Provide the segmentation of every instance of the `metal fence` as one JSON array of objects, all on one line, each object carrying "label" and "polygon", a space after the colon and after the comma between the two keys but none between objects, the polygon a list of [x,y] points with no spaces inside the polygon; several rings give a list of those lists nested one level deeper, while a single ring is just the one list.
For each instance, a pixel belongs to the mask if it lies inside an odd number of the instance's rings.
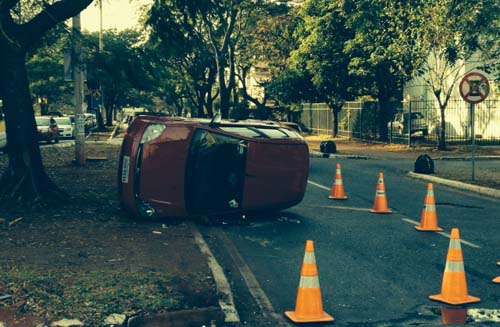
[{"label": "metal fence", "polygon": [[[366,140],[375,140],[379,138],[379,110],[390,110],[392,119],[388,124],[390,143],[414,143],[437,144],[440,128],[440,111],[436,102],[431,100],[413,100],[407,101],[390,103],[388,108],[379,108],[377,102],[347,102],[339,114],[339,135],[350,138]],[[485,101],[475,106],[475,123],[474,127],[477,144],[500,144],[500,102],[497,98]],[[471,139],[471,133],[469,105],[461,99],[451,99],[445,111],[445,131],[446,139],[449,144],[468,144]],[[300,118],[300,122],[305,126],[310,129],[313,134],[331,134],[333,126],[333,114],[327,105],[323,103],[314,104],[304,104]]]}]

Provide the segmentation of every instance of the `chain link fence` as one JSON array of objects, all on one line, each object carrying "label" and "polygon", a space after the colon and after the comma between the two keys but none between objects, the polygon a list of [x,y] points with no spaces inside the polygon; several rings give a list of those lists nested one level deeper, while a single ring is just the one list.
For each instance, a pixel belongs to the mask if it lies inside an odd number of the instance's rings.
[{"label": "chain link fence", "polygon": [[[439,132],[441,127],[440,110],[436,102],[432,100],[413,100],[411,101],[395,102],[388,104],[389,108],[385,108],[381,110],[390,110],[392,119],[387,123],[389,134],[390,143],[410,144],[419,143],[432,145],[437,144]],[[377,102],[370,102],[352,101],[345,104],[339,115],[339,135],[344,137],[365,140],[375,140],[379,138],[379,115],[380,109]],[[500,99],[490,99],[475,106],[475,123],[474,127],[477,144],[500,144]],[[471,140],[470,112],[469,105],[461,99],[451,99],[445,111],[445,131],[446,139],[449,144],[468,144]],[[333,114],[326,103],[314,103],[312,104],[303,104],[303,109],[299,121],[315,135],[331,135],[333,128]]]}]

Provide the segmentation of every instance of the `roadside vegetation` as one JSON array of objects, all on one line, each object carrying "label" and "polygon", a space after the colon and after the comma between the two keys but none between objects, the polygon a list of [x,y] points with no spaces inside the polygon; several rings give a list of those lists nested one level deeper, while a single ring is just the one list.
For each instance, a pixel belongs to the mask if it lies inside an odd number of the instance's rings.
[{"label": "roadside vegetation", "polygon": [[[139,222],[129,219],[120,209],[116,189],[116,177],[119,146],[98,144],[88,146],[88,155],[103,159],[89,162],[85,168],[74,166],[71,161],[74,154],[74,147],[42,147],[42,155],[51,177],[69,197],[69,201],[53,207],[43,206],[32,206],[0,208],[0,297],[7,295],[12,296],[0,301],[0,318],[4,310],[19,318],[28,315],[36,317],[37,321],[54,321],[65,318],[79,319],[87,326],[103,326],[104,319],[111,314],[124,314],[128,316],[184,309],[205,308],[216,304],[216,294],[210,272],[205,260],[194,243],[189,227],[183,221]],[[5,168],[8,163],[7,156],[1,155],[0,160],[0,170]]]}]

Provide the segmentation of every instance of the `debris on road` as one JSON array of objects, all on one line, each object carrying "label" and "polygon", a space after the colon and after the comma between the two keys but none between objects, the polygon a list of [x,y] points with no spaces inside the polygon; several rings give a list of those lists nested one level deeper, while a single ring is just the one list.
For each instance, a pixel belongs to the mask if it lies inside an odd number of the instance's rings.
[{"label": "debris on road", "polygon": [[117,314],[115,313],[110,315],[105,319],[104,324],[107,326],[120,326],[124,324],[126,320],[126,315],[122,314]]},{"label": "debris on road", "polygon": [[500,309],[483,309],[477,308],[479,309],[469,309],[467,312],[469,318],[474,322],[484,322],[482,323],[491,322],[500,322]]},{"label": "debris on road", "polygon": [[6,295],[0,295],[0,301],[4,301],[12,298],[13,296],[9,294],[4,294]]},{"label": "debris on road", "polygon": [[84,325],[80,320],[74,319],[63,319],[52,323],[51,326],[52,327],[73,327],[84,326]]},{"label": "debris on road", "polygon": [[9,222],[9,227],[13,226],[14,225],[23,220],[23,217],[20,217],[13,220],[14,221]]},{"label": "debris on road", "polygon": [[89,161],[105,161],[109,159],[106,157],[90,156],[88,156],[86,160]]}]

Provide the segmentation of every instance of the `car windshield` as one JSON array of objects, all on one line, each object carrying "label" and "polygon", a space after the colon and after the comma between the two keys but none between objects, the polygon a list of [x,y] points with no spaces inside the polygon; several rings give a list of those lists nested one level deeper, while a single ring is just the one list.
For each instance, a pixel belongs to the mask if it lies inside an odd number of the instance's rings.
[{"label": "car windshield", "polygon": [[71,122],[69,117],[61,117],[57,118],[54,118],[58,125],[71,125]]},{"label": "car windshield", "polygon": [[189,212],[194,213],[232,210],[237,209],[241,206],[242,201],[246,160],[246,142],[240,139],[200,129],[195,132],[193,137],[189,153],[186,180],[187,191],[186,189],[187,200],[186,204]]},{"label": "car windshield", "polygon": [[48,117],[37,117],[35,118],[37,126],[49,126],[50,124],[50,118]]}]

